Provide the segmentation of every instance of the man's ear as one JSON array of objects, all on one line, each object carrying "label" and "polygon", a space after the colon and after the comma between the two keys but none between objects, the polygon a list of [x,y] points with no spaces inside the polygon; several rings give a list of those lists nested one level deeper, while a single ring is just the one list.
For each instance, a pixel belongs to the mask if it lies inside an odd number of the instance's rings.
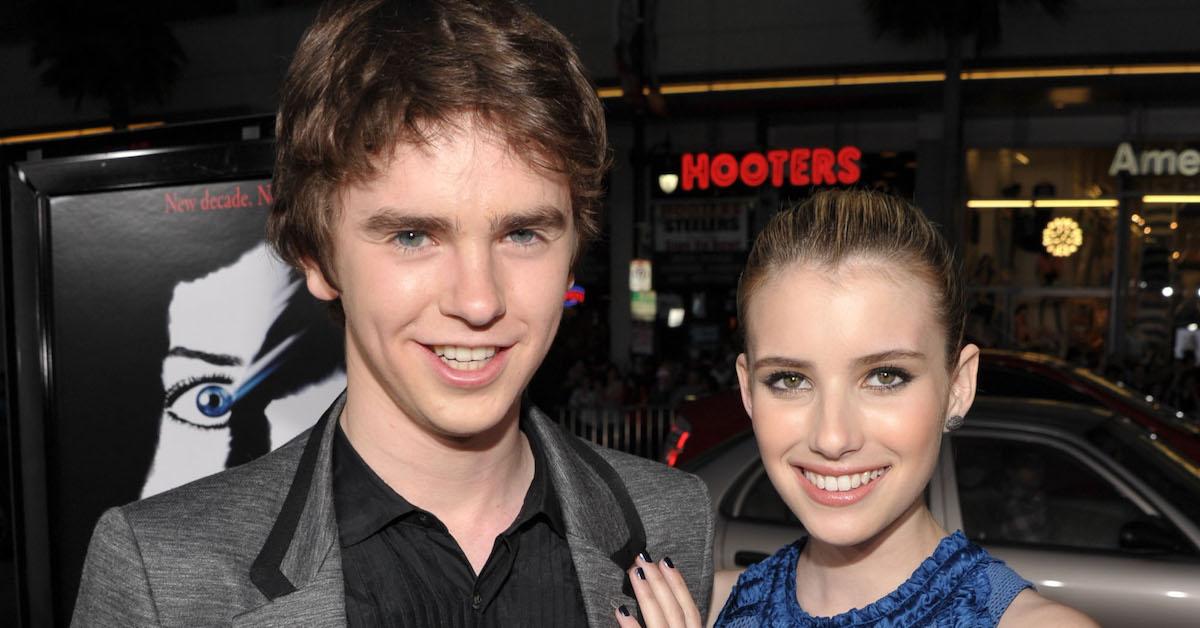
[{"label": "man's ear", "polygon": [[975,398],[980,350],[975,344],[967,344],[961,349],[957,365],[951,375],[950,386],[950,392],[947,410],[947,416],[966,416]]},{"label": "man's ear", "polygon": [[312,259],[306,258],[302,263],[304,271],[307,289],[316,298],[323,301],[331,301],[340,297],[340,293],[326,277],[319,264]]},{"label": "man's ear", "polygon": [[748,359],[746,353],[740,353],[737,358],[735,364],[739,387],[744,408],[748,416],[753,417],[751,393],[751,387],[752,383],[749,371]]}]

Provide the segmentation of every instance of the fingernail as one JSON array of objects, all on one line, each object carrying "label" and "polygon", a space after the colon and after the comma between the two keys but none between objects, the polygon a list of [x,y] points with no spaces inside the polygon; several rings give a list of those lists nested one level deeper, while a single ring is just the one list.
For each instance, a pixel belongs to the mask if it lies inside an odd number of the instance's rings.
[{"label": "fingernail", "polygon": [[676,568],[675,567],[669,556],[664,556],[663,561],[662,561],[668,568],[672,569]]},{"label": "fingernail", "polygon": [[639,552],[639,556],[644,562],[648,563],[652,562],[650,555],[645,551]]},{"label": "fingernail", "polygon": [[636,573],[639,579],[644,580],[646,580],[645,574],[643,569],[639,566],[636,570]]},{"label": "fingernail", "polygon": [[630,616],[630,612],[628,608],[624,605],[621,605],[618,610],[622,616],[628,617]]}]

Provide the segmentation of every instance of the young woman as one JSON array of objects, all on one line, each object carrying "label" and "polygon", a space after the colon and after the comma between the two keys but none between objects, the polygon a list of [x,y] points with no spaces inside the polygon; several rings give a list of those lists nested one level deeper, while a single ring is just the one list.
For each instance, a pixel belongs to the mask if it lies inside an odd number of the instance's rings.
[{"label": "young woman", "polygon": [[[933,473],[943,434],[961,425],[973,401],[979,351],[974,345],[963,346],[964,290],[950,248],[920,210],[896,198],[863,191],[819,192],[804,204],[776,215],[756,240],[739,286],[738,305],[747,343],[736,364],[743,402],[751,418],[764,465],[773,485],[810,534],[743,572],[715,623],[724,627],[843,626],[1095,626],[1084,614],[1039,596],[1027,581],[958,532],[949,535],[931,515],[922,494]],[[696,625],[694,606],[680,594],[682,579],[671,569],[640,562],[632,580],[648,626]]]}]

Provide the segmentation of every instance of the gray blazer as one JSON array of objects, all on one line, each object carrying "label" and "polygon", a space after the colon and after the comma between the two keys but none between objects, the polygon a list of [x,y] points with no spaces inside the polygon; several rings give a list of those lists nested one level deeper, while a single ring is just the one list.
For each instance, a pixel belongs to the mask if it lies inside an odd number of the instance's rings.
[{"label": "gray blazer", "polygon": [[[331,447],[333,430],[344,403],[344,394],[308,432],[257,460],[153,497],[104,512],[91,539],[71,626],[346,626],[340,549],[331,489]],[[593,446],[568,435],[536,409],[530,409],[528,423],[545,445],[549,476],[561,501],[568,544],[574,561],[590,626],[616,626],[612,611],[621,604],[636,609],[625,571],[643,548],[655,558],[668,554],[683,574],[702,614],[708,608],[712,577],[713,520],[707,490],[698,478],[650,461]]]}]

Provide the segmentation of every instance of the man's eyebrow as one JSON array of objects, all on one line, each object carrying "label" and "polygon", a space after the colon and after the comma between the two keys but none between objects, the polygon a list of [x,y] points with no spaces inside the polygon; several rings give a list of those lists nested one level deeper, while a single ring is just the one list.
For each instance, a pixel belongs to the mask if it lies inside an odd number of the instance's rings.
[{"label": "man's eyebrow", "polygon": [[518,211],[490,217],[492,231],[499,233],[508,233],[524,229],[540,228],[550,230],[562,230],[566,225],[565,211],[549,205],[542,205],[523,211]]},{"label": "man's eyebrow", "polygon": [[219,366],[239,366],[243,363],[242,359],[236,356],[227,354],[216,354],[188,348],[176,346],[172,348],[168,351],[167,356],[175,356],[201,360]]},{"label": "man's eyebrow", "polygon": [[898,349],[893,349],[863,356],[856,359],[855,364],[860,367],[875,364],[906,359],[921,360],[925,358],[925,354],[917,351]]},{"label": "man's eyebrow", "polygon": [[377,233],[387,233],[404,230],[420,231],[426,233],[444,233],[455,230],[455,226],[445,218],[404,212],[392,207],[381,207],[364,220],[362,224],[369,231]]}]

